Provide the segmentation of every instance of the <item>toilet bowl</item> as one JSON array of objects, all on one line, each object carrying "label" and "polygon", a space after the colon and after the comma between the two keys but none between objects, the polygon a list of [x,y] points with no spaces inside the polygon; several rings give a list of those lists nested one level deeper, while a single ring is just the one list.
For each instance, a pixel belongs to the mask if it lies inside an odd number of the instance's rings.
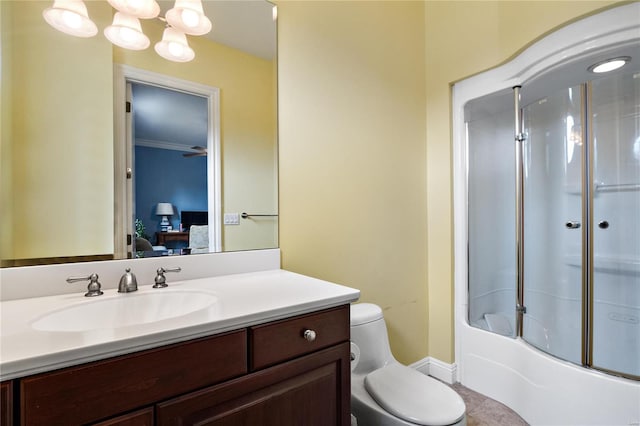
[{"label": "toilet bowl", "polygon": [[466,426],[465,404],[461,397],[447,385],[400,363],[393,356],[389,346],[386,326],[380,306],[368,303],[351,304],[351,411],[359,426],[416,426]]}]

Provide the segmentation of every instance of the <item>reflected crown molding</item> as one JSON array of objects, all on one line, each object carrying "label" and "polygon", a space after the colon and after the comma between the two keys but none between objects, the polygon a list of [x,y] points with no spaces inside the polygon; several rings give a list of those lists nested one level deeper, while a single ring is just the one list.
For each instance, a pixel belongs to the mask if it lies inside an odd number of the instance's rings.
[{"label": "reflected crown molding", "polygon": [[185,152],[193,152],[189,144],[189,146],[181,144],[164,141],[153,140],[141,139],[135,139],[135,146],[139,146],[153,148],[178,151]]}]

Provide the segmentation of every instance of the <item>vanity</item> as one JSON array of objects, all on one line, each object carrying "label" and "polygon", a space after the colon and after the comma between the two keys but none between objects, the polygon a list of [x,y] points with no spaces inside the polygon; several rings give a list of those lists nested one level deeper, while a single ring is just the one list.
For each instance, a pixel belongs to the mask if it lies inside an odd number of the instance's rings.
[{"label": "vanity", "polygon": [[[70,293],[3,301],[0,357],[2,425],[84,424],[109,425],[349,425],[350,418],[349,303],[359,298],[358,290],[278,269],[179,280],[174,275],[167,288],[154,289],[151,284],[143,285],[135,293],[118,293],[116,288],[105,288],[102,296],[84,298],[84,287]],[[112,310],[118,311],[113,317],[106,314]]]}]

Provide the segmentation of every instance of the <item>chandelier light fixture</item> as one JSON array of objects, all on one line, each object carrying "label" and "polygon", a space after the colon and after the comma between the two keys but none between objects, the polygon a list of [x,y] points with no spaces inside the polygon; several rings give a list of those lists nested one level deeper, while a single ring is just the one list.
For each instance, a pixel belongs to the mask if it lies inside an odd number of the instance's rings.
[{"label": "chandelier light fixture", "polygon": [[[186,34],[197,36],[206,34],[211,31],[212,25],[210,20],[204,13],[201,0],[176,0],[173,8],[167,11],[164,18],[160,17],[160,8],[156,0],[107,0],[110,5],[116,9],[112,24],[104,29],[104,35],[112,43],[123,48],[134,50],[143,50],[150,46],[150,40],[142,31],[140,19],[159,19],[167,24],[161,41],[157,42],[154,47],[156,52],[165,59],[177,62],[189,62],[195,57],[195,53],[188,44]],[[97,35],[98,29],[94,22],[89,18],[86,6],[82,0],[54,0],[53,6],[44,10],[43,15],[46,22],[56,29],[67,34],[80,37],[91,37]]]}]

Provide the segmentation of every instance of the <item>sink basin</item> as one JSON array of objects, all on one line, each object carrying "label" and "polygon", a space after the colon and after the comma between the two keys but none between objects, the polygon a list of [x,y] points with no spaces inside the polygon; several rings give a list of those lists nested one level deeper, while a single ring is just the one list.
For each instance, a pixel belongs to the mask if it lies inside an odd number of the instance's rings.
[{"label": "sink basin", "polygon": [[32,323],[32,328],[42,331],[55,331],[78,332],[103,329],[110,329],[141,325],[184,316],[199,311],[208,309],[219,301],[216,296],[206,292],[162,289],[156,291],[141,293],[116,294],[100,300],[88,301],[47,313]]}]

